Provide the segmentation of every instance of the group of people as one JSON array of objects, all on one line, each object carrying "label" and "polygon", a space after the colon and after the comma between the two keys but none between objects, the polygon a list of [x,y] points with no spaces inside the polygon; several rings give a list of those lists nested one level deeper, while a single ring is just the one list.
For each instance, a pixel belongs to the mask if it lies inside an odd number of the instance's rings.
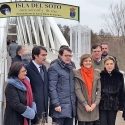
[{"label": "group of people", "polygon": [[108,43],[103,43],[100,45],[93,45],[91,49],[91,54],[83,54],[80,59],[80,68],[76,70],[75,63],[71,60],[72,56],[72,52],[69,47],[64,45],[60,47],[59,52],[58,59],[52,61],[47,71],[45,64],[47,54],[47,50],[42,46],[35,46],[32,50],[32,54],[30,53],[33,59],[29,58],[25,59],[26,63],[22,60],[22,58],[26,51],[23,46],[18,46],[16,50],[16,55],[12,60],[12,64],[8,73],[7,86],[5,90],[6,102],[6,107],[4,117],[4,125],[43,125],[47,122],[48,112],[48,104],[49,106],[49,114],[52,118],[52,124],[57,125],[72,125],[75,117],[75,124],[82,125],[115,125],[116,116],[118,111],[123,111],[123,117],[125,120],[125,104],[124,81],[122,73],[120,73],[117,63],[116,58],[110,55],[108,51]]}]

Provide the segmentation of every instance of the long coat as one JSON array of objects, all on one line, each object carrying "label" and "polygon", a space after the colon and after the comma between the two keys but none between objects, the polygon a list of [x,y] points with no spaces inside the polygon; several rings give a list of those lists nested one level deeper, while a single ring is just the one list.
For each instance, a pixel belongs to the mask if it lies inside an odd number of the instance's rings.
[{"label": "long coat", "polygon": [[[74,75],[72,69],[68,69],[60,60],[59,58],[54,64],[52,64],[48,70],[49,78],[49,91],[50,97],[51,109],[52,117],[59,118],[71,118],[76,115],[76,97],[75,92],[74,79]],[[55,111],[55,107],[58,107],[56,106],[61,106],[61,112],[59,112]]]},{"label": "long coat", "polygon": [[125,98],[124,87],[124,83],[123,74],[119,72],[115,69],[116,70],[113,70],[110,74],[105,70],[102,71],[100,75],[101,77],[101,98],[102,96],[100,103],[100,109],[105,110],[119,110],[123,111],[124,109],[124,102]]},{"label": "long coat", "polygon": [[[28,109],[30,110],[27,110],[26,99],[26,88],[24,84],[17,78],[9,78],[7,81],[7,86],[5,90],[6,102],[6,107],[4,117],[4,125],[24,125],[24,115],[21,115],[25,113],[25,117],[27,113],[27,117],[29,114],[34,117],[35,116],[35,112],[30,112],[34,109],[30,108]],[[27,119],[28,121],[30,120],[28,119]],[[29,124],[30,125],[30,121]]]},{"label": "long coat", "polygon": [[75,90],[77,98],[78,98],[77,103],[77,113],[78,121],[82,121],[82,122],[86,121],[86,122],[98,120],[99,118],[99,105],[98,105],[100,101],[101,95],[101,89],[100,78],[99,71],[94,70],[94,79],[92,91],[92,103],[96,103],[97,105],[95,109],[91,112],[87,112],[84,105],[82,104],[85,102],[90,105],[88,99],[88,95],[85,82],[84,81],[82,78],[81,73],[80,75],[80,70],[76,70],[78,71],[74,71],[75,77]]},{"label": "long coat", "polygon": [[26,64],[27,74],[28,78],[29,77],[33,93],[35,102],[36,102],[37,110],[37,115],[40,119],[42,117],[43,113],[48,113],[48,80],[46,67],[47,66],[43,65],[44,77],[44,81],[43,81],[39,72],[37,68],[33,63],[31,60],[30,62],[27,66]]}]

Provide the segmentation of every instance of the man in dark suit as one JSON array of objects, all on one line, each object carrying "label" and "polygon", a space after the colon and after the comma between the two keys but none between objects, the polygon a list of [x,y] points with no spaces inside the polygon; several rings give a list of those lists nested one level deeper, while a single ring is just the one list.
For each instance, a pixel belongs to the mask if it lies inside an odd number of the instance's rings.
[{"label": "man in dark suit", "polygon": [[27,70],[27,75],[30,79],[30,81],[33,93],[37,108],[37,113],[35,119],[33,120],[32,121],[33,124],[37,124],[39,119],[41,119],[43,122],[40,123],[40,125],[44,125],[45,123],[45,119],[44,119],[47,114],[48,110],[48,80],[46,66],[44,64],[46,59],[47,53],[47,52],[46,48],[45,48],[41,46],[37,46],[33,48],[32,53],[32,58],[33,60],[26,66]]}]

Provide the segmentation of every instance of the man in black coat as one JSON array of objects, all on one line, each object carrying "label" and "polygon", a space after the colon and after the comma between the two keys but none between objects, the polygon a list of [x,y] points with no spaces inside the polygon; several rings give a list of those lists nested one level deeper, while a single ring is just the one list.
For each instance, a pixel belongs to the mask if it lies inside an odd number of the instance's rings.
[{"label": "man in black coat", "polygon": [[26,49],[24,46],[18,45],[17,49],[16,50],[16,56],[12,59],[12,63],[17,62],[22,62],[22,61],[21,57],[23,53]]},{"label": "man in black coat", "polygon": [[44,64],[46,59],[47,53],[47,52],[46,48],[45,48],[41,46],[37,46],[33,48],[32,53],[32,58],[33,60],[26,66],[27,70],[27,76],[29,77],[33,93],[37,108],[37,113],[35,119],[33,120],[32,121],[33,124],[37,124],[40,118],[43,122],[40,124],[44,125],[45,124],[45,120],[44,122],[43,119],[46,120],[44,119],[48,113],[48,80],[46,66]]}]

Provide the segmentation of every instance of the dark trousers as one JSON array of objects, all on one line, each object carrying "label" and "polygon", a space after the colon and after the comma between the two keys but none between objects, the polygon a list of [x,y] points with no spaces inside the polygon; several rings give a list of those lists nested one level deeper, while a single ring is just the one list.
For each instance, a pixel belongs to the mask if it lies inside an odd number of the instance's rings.
[{"label": "dark trousers", "polygon": [[78,125],[93,125],[93,122],[84,122],[78,121]]},{"label": "dark trousers", "polygon": [[94,121],[93,125],[100,125],[100,120],[95,120],[97,121]]},{"label": "dark trousers", "polygon": [[53,122],[57,124],[55,125],[73,125],[73,118],[53,118]]},{"label": "dark trousers", "polygon": [[100,125],[115,125],[115,123],[117,112],[116,110],[100,110]]}]

